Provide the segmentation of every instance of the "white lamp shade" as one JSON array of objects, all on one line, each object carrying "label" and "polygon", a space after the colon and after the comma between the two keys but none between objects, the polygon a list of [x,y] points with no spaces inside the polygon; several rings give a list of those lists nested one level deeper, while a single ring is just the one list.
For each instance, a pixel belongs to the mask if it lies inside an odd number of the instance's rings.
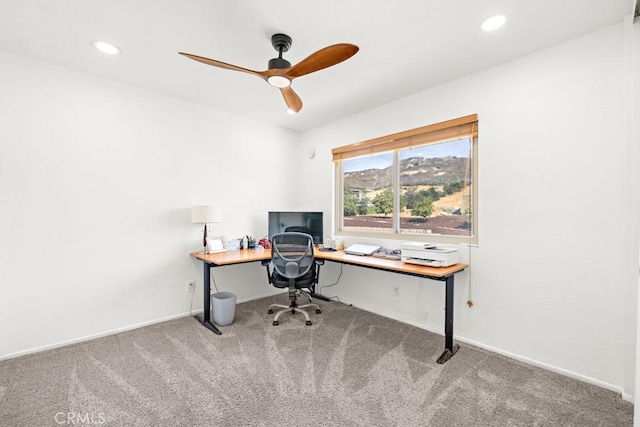
[{"label": "white lamp shade", "polygon": [[220,207],[216,205],[201,205],[199,206],[193,206],[192,211],[192,223],[217,223],[221,222],[221,216]]}]

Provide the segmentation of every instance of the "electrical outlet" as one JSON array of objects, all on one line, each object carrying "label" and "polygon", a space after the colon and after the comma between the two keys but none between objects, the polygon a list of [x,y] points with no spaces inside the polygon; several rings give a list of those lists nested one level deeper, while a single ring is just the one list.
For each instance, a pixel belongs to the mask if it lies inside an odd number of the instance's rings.
[{"label": "electrical outlet", "polygon": [[400,292],[399,287],[398,285],[394,285],[393,288],[393,293],[394,297],[400,297]]},{"label": "electrical outlet", "polygon": [[187,281],[187,288],[186,292],[189,293],[193,293],[195,290],[195,280],[191,280]]}]

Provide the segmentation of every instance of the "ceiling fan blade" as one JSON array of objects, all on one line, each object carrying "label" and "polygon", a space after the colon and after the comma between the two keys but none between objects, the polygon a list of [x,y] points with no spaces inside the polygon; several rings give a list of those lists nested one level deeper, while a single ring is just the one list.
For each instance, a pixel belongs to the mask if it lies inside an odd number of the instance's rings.
[{"label": "ceiling fan blade", "polygon": [[289,109],[290,110],[295,113],[299,112],[302,108],[303,104],[300,98],[293,90],[290,86],[289,87],[281,88],[280,90]]},{"label": "ceiling fan blade", "polygon": [[264,79],[265,77],[265,71],[261,72],[248,69],[237,66],[220,61],[200,56],[182,52],[177,52],[186,57],[205,64],[221,68],[243,72],[255,75]]},{"label": "ceiling fan blade", "polygon": [[292,79],[335,65],[348,59],[358,52],[359,47],[355,45],[346,43],[329,46],[315,52],[292,67],[285,73],[288,77]]}]

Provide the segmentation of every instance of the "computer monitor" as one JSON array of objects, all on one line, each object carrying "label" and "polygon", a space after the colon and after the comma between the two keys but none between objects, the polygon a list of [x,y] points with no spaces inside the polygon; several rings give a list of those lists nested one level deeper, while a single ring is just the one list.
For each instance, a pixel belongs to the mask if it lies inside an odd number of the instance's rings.
[{"label": "computer monitor", "polygon": [[296,231],[303,232],[312,236],[315,245],[323,244],[323,212],[305,212],[283,211],[270,211],[268,214],[268,236],[270,241],[272,236],[279,233]]}]

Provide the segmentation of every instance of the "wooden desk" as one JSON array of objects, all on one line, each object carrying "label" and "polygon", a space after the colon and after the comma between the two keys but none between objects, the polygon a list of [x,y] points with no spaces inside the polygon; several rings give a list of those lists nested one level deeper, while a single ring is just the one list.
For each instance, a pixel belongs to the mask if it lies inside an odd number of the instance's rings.
[{"label": "wooden desk", "polygon": [[[454,275],[468,267],[468,265],[459,263],[449,267],[429,267],[406,263],[397,260],[367,256],[348,255],[341,251],[323,251],[315,250],[315,258],[346,264],[432,279],[445,282],[445,350],[436,362],[442,364],[452,357],[458,350],[458,345],[453,343],[453,318],[454,306],[453,302],[454,290]],[[194,252],[189,255],[203,261],[204,295],[204,314],[201,323],[216,334],[222,334],[210,320],[210,292],[211,268],[228,265],[270,260],[272,252],[268,249],[260,251],[248,250],[234,250],[222,253],[212,254],[205,254]]]}]

